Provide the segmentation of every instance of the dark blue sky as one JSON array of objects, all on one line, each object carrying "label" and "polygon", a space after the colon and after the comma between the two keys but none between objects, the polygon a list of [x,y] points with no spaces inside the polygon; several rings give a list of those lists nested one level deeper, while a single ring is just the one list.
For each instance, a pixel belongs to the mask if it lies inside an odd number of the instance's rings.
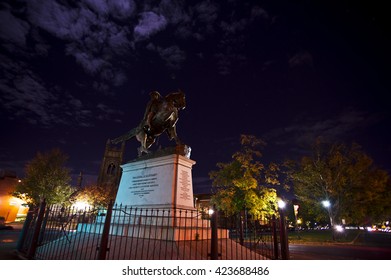
[{"label": "dark blue sky", "polygon": [[[179,137],[193,149],[192,158],[197,162],[193,170],[195,186],[200,188],[217,162],[228,161],[238,146],[240,133],[253,134],[266,140],[265,161],[277,161],[302,156],[316,137],[321,136],[330,141],[356,141],[370,154],[381,167],[391,170],[390,106],[388,100],[390,93],[390,30],[385,8],[381,3],[362,4],[345,1],[283,1],[171,1],[95,0],[72,1],[60,0],[1,1],[0,8],[0,115],[1,121],[0,152],[0,168],[16,170],[21,177],[25,163],[35,156],[36,152],[58,147],[70,156],[69,165],[74,175],[82,171],[91,182],[96,177],[107,139],[116,137],[136,126],[142,117],[151,90],[156,90],[165,95],[180,88],[186,93],[187,109],[181,111],[177,129]],[[127,143],[126,160],[135,158],[138,144],[135,140]],[[171,145],[163,134],[158,141],[162,145]]]}]

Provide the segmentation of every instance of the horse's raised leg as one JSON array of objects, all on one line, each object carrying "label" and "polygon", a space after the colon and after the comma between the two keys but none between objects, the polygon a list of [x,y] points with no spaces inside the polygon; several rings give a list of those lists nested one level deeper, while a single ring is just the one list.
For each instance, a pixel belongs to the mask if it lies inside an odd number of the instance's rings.
[{"label": "horse's raised leg", "polygon": [[136,133],[136,138],[140,143],[141,144],[139,148],[138,149],[138,156],[140,157],[144,151],[144,153],[148,153],[147,146],[147,135],[143,129],[139,129],[137,135]]},{"label": "horse's raised leg", "polygon": [[142,153],[148,153],[148,150],[145,149],[141,146],[137,148],[138,153],[138,157],[140,157],[144,154]]},{"label": "horse's raised leg", "polygon": [[170,140],[174,139],[175,140],[177,145],[181,145],[182,143],[182,142],[177,135],[176,128],[176,126],[173,126],[169,128],[168,127],[167,132],[169,139]]}]

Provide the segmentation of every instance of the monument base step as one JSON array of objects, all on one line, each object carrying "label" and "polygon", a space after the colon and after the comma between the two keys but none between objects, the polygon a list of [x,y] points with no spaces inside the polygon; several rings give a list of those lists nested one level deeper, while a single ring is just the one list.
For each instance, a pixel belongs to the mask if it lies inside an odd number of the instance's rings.
[{"label": "monument base step", "polygon": [[[194,227],[190,225],[186,227],[180,226],[160,226],[132,224],[111,224],[109,234],[111,235],[131,237],[162,240],[174,241],[197,240],[202,240],[211,239],[211,228],[205,227]],[[80,223],[77,228],[77,232],[82,232],[102,234],[104,225],[99,223],[91,224],[82,224]],[[224,229],[218,229],[218,239],[224,239],[228,238],[228,230]]]}]

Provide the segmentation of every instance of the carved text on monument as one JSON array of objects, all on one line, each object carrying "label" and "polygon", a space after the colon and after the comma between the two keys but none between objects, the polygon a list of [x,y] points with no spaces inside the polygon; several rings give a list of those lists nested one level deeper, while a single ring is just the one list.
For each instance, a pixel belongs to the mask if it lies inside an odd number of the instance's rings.
[{"label": "carved text on monument", "polygon": [[180,184],[180,198],[184,200],[190,200],[191,198],[189,194],[191,190],[190,189],[190,179],[189,172],[185,170],[182,170],[180,174],[179,182]]},{"label": "carved text on monument", "polygon": [[143,175],[133,176],[131,186],[128,188],[131,190],[130,193],[137,196],[142,197],[146,195],[148,195],[152,192],[153,192],[156,187],[160,187],[157,181],[157,173],[152,173],[154,174]]}]

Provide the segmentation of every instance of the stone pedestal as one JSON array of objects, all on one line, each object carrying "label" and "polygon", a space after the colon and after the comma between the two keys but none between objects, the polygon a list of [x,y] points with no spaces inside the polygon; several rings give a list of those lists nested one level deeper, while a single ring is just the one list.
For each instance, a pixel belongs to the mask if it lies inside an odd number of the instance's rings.
[{"label": "stone pedestal", "polygon": [[[123,170],[110,224],[110,235],[135,238],[173,241],[198,240],[206,240],[211,238],[210,220],[202,219],[201,214],[194,208],[192,174],[192,166],[196,163],[189,158],[190,148],[186,146],[176,146],[178,147],[165,149],[142,157],[121,166]],[[102,234],[106,216],[99,216],[94,224],[80,224],[77,230]],[[218,238],[228,238],[228,231],[224,229],[218,229]]]},{"label": "stone pedestal", "polygon": [[121,166],[123,170],[121,179],[115,202],[118,205],[128,205],[133,207],[148,208],[175,208],[194,209],[192,177],[192,166],[196,163],[180,153],[176,152],[170,154],[143,159],[143,158],[132,161]]}]

